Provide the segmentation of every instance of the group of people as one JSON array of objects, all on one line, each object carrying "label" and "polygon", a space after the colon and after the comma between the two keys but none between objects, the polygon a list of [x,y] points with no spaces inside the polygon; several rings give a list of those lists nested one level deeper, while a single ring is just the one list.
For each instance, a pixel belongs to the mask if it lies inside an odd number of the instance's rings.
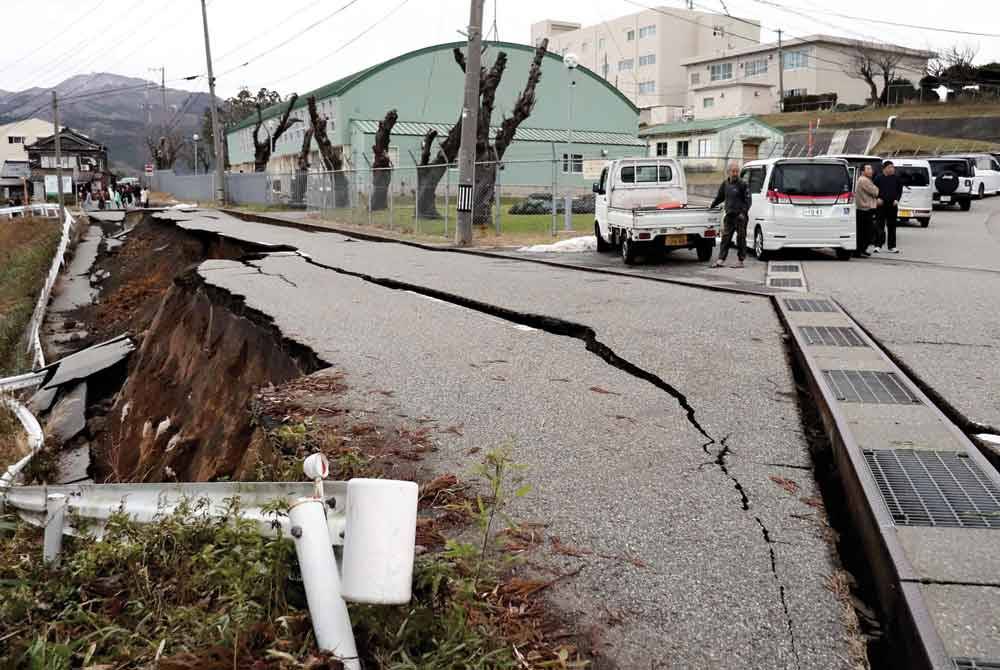
[{"label": "group of people", "polygon": [[[896,230],[898,215],[898,205],[903,193],[904,186],[900,178],[895,173],[895,167],[892,161],[886,160],[882,164],[880,173],[876,175],[873,165],[869,164],[864,165],[862,174],[858,178],[855,189],[857,249],[855,253],[855,257],[870,257],[872,253],[880,253],[884,245],[888,253],[899,253],[896,243]],[[871,246],[872,252],[868,251]]]},{"label": "group of people", "polygon": [[91,209],[96,205],[99,210],[110,209],[129,209],[137,207],[148,207],[148,191],[137,184],[127,184],[122,186],[114,185],[94,192],[88,188],[84,188],[81,200],[86,208]]}]

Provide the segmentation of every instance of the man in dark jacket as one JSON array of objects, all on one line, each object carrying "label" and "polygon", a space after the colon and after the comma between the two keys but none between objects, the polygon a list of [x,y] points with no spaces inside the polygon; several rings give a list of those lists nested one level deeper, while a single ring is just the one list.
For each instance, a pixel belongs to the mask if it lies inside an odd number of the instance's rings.
[{"label": "man in dark jacket", "polygon": [[738,262],[735,267],[740,268],[744,267],[747,225],[749,212],[751,204],[751,195],[747,184],[740,179],[740,166],[734,162],[729,165],[727,178],[720,186],[716,197],[709,208],[715,208],[721,203],[725,202],[725,214],[723,232],[719,256],[713,267],[722,267],[727,257],[733,233],[737,233],[737,248]]},{"label": "man in dark jacket", "polygon": [[[882,236],[883,228],[888,253],[899,253],[896,244],[896,229],[898,213],[898,205],[903,193],[903,184],[901,180],[895,173],[894,164],[890,161],[884,161],[882,173],[875,177],[874,183],[878,190],[877,226],[880,238]],[[873,250],[877,254],[881,249],[881,244],[877,243]]]}]

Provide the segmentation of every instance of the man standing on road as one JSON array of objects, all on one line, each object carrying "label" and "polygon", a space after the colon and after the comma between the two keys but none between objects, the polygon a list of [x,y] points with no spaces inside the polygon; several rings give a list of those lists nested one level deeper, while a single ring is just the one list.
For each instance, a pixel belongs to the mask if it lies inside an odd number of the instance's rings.
[{"label": "man standing on road", "polygon": [[858,178],[855,191],[856,209],[856,228],[857,248],[855,252],[855,257],[869,257],[868,248],[873,239],[874,225],[874,219],[878,202],[879,190],[872,181],[874,170],[871,164],[865,164],[863,168],[862,175]]},{"label": "man standing on road", "polygon": [[[896,244],[896,229],[898,213],[898,204],[902,196],[903,188],[902,182],[895,172],[894,164],[890,161],[885,161],[883,165],[882,174],[876,176],[874,183],[878,190],[878,226],[880,234],[885,228],[887,251],[894,254],[899,253]],[[879,252],[882,244],[876,244],[874,252]]]},{"label": "man standing on road", "polygon": [[725,202],[725,214],[722,240],[719,255],[713,267],[722,267],[727,257],[733,233],[737,232],[737,248],[738,262],[735,267],[740,268],[744,267],[748,215],[751,204],[751,195],[747,184],[740,179],[740,166],[734,161],[728,167],[728,176],[720,186],[716,197],[709,208],[715,208],[721,203]]}]

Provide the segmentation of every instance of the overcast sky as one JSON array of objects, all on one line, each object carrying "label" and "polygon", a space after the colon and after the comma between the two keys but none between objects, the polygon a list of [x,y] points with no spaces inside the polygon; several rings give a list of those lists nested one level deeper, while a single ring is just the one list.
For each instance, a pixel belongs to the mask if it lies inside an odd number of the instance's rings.
[{"label": "overcast sky", "polygon": [[[303,93],[342,76],[397,55],[424,46],[463,39],[457,32],[467,24],[469,0],[209,0],[208,10],[219,95],[230,96],[243,85]],[[205,62],[199,0],[3,0],[4,37],[0,47],[0,91],[53,85],[73,75],[102,71],[160,80],[149,68],[165,67],[168,84],[174,88],[208,90],[205,77],[193,82],[176,81],[183,76],[204,74]],[[887,41],[917,48],[943,48],[957,44],[978,47],[980,61],[1000,60],[1000,39],[898,27],[850,19],[823,12],[959,30],[1000,32],[1000,2],[991,0],[795,0],[780,3],[784,10],[765,0],[725,0],[731,14],[762,21],[764,41],[774,40],[774,28],[783,28],[790,37],[820,32]],[[485,28],[492,33],[494,21],[501,40],[529,43],[531,23],[548,18],[570,20],[588,25],[641,10],[641,5],[680,8],[684,0],[659,2],[618,0],[486,0]],[[699,9],[722,11],[721,0],[694,0]],[[345,6],[344,10],[306,31],[307,27]]]}]

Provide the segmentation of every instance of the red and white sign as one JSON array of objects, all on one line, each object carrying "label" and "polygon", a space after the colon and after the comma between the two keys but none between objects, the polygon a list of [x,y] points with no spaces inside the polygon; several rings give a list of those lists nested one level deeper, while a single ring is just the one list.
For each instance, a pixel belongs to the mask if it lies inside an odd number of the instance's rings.
[{"label": "red and white sign", "polygon": [[144,168],[145,174],[150,175],[154,174],[154,165],[152,164],[145,164]]}]

